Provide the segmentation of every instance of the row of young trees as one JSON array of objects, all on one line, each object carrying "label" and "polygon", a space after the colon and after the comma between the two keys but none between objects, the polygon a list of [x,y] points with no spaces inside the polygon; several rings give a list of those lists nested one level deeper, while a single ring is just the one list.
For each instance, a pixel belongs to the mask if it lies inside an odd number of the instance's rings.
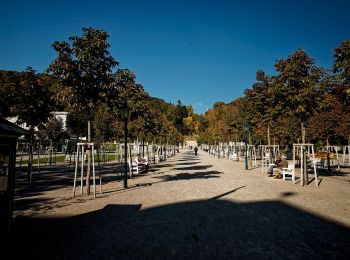
[{"label": "row of young trees", "polygon": [[128,127],[129,137],[158,142],[170,142],[181,141],[192,125],[183,119],[190,117],[191,107],[186,107],[179,101],[177,105],[172,105],[160,99],[150,97],[141,84],[136,83],[136,76],[128,69],[115,69],[120,63],[109,53],[108,32],[91,28],[83,28],[83,35],[69,37],[69,41],[55,41],[52,46],[57,55],[51,63],[45,73],[38,73],[29,66],[24,72],[0,71],[0,113],[1,117],[18,116],[18,123],[25,123],[30,128],[32,144],[33,142],[35,126],[40,128],[42,137],[57,138],[58,134],[59,123],[52,116],[51,111],[68,111],[67,126],[71,135],[78,136],[87,136],[90,143],[93,139],[98,142],[117,140],[124,135],[121,118],[119,116],[121,105],[127,105],[131,112],[131,116]]},{"label": "row of young trees", "polygon": [[[350,138],[350,41],[343,41],[334,51],[334,63],[332,69],[327,69],[317,66],[314,61],[305,51],[300,49],[287,57],[276,62],[274,66],[276,71],[276,75],[270,76],[261,70],[257,71],[256,76],[257,81],[252,87],[244,91],[244,96],[235,100],[228,104],[217,102],[212,109],[206,112],[203,120],[207,127],[202,133],[200,139],[204,142],[213,141],[243,140],[243,122],[248,121],[252,123],[251,134],[251,142],[266,144],[274,140],[276,144],[287,145],[296,142],[302,142],[346,144]],[[271,141],[268,134],[270,133]]]},{"label": "row of young trees", "polygon": [[109,45],[107,32],[90,28],[83,28],[83,36],[71,36],[68,42],[61,41],[52,44],[57,56],[45,73],[38,73],[29,66],[24,72],[6,71],[0,71],[0,115],[4,117],[18,116],[18,123],[26,123],[34,131],[35,127],[46,125],[48,121],[53,124],[58,124],[51,117],[51,111],[69,111],[67,125],[70,135],[88,136],[87,124],[91,125],[91,135],[100,142],[114,140],[123,135],[119,114],[120,106],[126,104],[132,112],[129,127],[130,138],[155,138],[175,137],[179,140],[186,134],[191,131],[192,123],[189,119],[193,112],[192,106],[183,106],[179,100],[177,105],[170,104],[161,99],[150,97],[141,84],[136,83],[136,76],[127,69],[113,70],[119,64],[108,51]]}]

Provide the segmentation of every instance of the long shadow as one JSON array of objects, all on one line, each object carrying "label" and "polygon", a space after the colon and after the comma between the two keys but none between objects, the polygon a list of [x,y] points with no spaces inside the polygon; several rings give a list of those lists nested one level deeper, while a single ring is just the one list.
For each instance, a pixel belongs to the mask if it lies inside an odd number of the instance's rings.
[{"label": "long shadow", "polygon": [[202,172],[186,173],[181,173],[173,175],[165,175],[153,177],[154,178],[163,180],[160,182],[174,181],[181,180],[200,179],[204,179],[217,178],[221,177],[219,175],[224,173],[217,171],[204,171],[206,172],[200,171]]},{"label": "long shadow", "polygon": [[151,167],[155,169],[159,169],[169,167],[173,165],[171,164],[164,163],[162,164],[155,164],[151,166]]},{"label": "long shadow", "polygon": [[33,195],[37,195],[41,193],[46,191],[53,190],[70,186],[73,187],[73,181],[74,175],[70,174],[66,174],[64,170],[63,171],[58,167],[49,167],[51,168],[42,169],[40,174],[34,172],[31,184],[25,177],[25,179],[18,177],[16,179],[16,189],[15,196],[20,194]]},{"label": "long shadow", "polygon": [[165,205],[141,210],[142,205],[127,205],[111,204],[99,210],[66,218],[34,217],[19,217],[14,219],[14,230],[12,240],[13,245],[21,250],[11,250],[12,259],[238,259],[349,259],[350,251],[350,229],[344,226],[279,201],[265,201],[242,203],[237,203],[225,200],[225,196],[234,194],[244,187],[239,188],[206,200],[195,201]]},{"label": "long shadow", "polygon": [[[58,165],[54,166],[42,166],[40,174],[34,171],[33,175],[32,182],[29,182],[26,177],[26,171],[17,171],[15,189],[15,194],[14,209],[20,211],[30,209],[33,211],[38,210],[42,211],[46,209],[52,209],[61,205],[65,206],[73,202],[69,199],[58,199],[60,198],[45,199],[36,197],[46,192],[64,188],[69,188],[68,192],[72,192],[71,188],[73,188],[74,172],[69,172],[67,166],[63,165]],[[118,173],[122,172],[120,166],[112,165],[102,165],[101,168],[102,183],[105,184],[109,182],[121,180],[122,176]],[[79,194],[80,182],[80,173],[79,171],[77,183],[77,194]],[[97,170],[96,168],[97,186],[97,191],[99,183]],[[87,173],[84,173],[84,186],[86,183],[85,178]]]},{"label": "long shadow", "polygon": [[[26,177],[26,175],[24,179],[25,172],[17,171],[18,175],[16,177],[16,184],[15,197],[24,196],[32,196],[39,195],[47,191],[55,190],[61,188],[68,188],[73,187],[74,175],[74,170],[69,172],[67,166],[63,165],[58,165],[56,166],[45,166],[41,168],[40,174],[34,171],[32,181],[33,182],[29,182]],[[101,165],[101,174],[103,183],[114,181],[120,179],[120,173],[123,172],[123,167],[119,166],[111,165]],[[76,183],[80,185],[80,170],[78,174],[79,181]],[[96,167],[96,178],[98,179],[98,170]],[[85,183],[86,172],[84,172],[84,181]],[[97,179],[97,184],[99,182]]]},{"label": "long shadow", "polygon": [[177,170],[206,170],[208,168],[212,167],[212,165],[195,165],[193,166],[184,167],[180,167],[174,168]]},{"label": "long shadow", "polygon": [[176,163],[176,165],[192,165],[200,163],[198,162],[186,162],[182,163]]}]

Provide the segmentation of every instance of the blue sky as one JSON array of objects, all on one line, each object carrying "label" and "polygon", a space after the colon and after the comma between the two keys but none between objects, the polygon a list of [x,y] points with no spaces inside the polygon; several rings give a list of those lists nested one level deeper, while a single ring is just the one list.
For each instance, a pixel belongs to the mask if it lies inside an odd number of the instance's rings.
[{"label": "blue sky", "polygon": [[335,0],[331,1],[227,1],[220,0],[202,1],[179,0],[175,1],[130,0],[126,1],[19,1],[13,0],[1,4],[0,27],[0,69],[22,71],[29,65],[41,73],[45,70],[56,55],[50,44],[57,40],[67,40],[70,35],[81,35],[81,28],[89,26],[107,31],[110,35],[111,53],[120,63],[119,68],[128,68],[136,74],[137,82],[143,85],[149,94],[175,104],[179,99],[186,105],[191,104],[197,113],[201,113],[218,101],[229,102],[243,95],[244,89],[250,88],[255,81],[255,72],[260,68],[270,75],[275,74],[274,67],[275,61],[286,57],[301,47],[312,57],[319,66],[330,68],[333,61],[332,50],[344,40],[350,39],[350,1]]}]

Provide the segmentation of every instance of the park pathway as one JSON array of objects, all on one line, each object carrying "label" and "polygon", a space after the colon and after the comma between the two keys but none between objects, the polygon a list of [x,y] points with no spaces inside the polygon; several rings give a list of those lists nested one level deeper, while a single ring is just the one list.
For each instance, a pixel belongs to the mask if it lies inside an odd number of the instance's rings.
[{"label": "park pathway", "polygon": [[19,184],[15,206],[15,243],[22,248],[14,252],[15,258],[30,259],[227,259],[242,258],[265,259],[303,259],[307,258],[346,259],[350,254],[350,231],[349,182],[326,178],[317,189],[313,183],[305,187],[267,177],[262,173],[260,168],[244,170],[243,162],[234,162],[209,155],[200,149],[197,157],[193,150],[182,149],[180,153],[153,167],[149,173],[128,180],[129,189],[123,189],[121,181],[116,179],[110,174],[104,176],[103,194],[95,198],[82,195],[72,198],[71,174],[57,172],[54,176],[60,180],[49,187],[43,182],[50,173],[44,174],[32,183],[33,187],[39,184],[34,190]]}]

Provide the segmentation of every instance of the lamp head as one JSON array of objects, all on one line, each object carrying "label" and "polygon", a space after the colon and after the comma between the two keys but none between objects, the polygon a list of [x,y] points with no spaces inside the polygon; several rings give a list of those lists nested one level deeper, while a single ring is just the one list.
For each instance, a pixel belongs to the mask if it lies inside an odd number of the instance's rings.
[{"label": "lamp head", "polygon": [[128,121],[130,119],[131,111],[128,107],[126,103],[122,104],[119,108],[119,111],[121,119],[124,121]]}]

